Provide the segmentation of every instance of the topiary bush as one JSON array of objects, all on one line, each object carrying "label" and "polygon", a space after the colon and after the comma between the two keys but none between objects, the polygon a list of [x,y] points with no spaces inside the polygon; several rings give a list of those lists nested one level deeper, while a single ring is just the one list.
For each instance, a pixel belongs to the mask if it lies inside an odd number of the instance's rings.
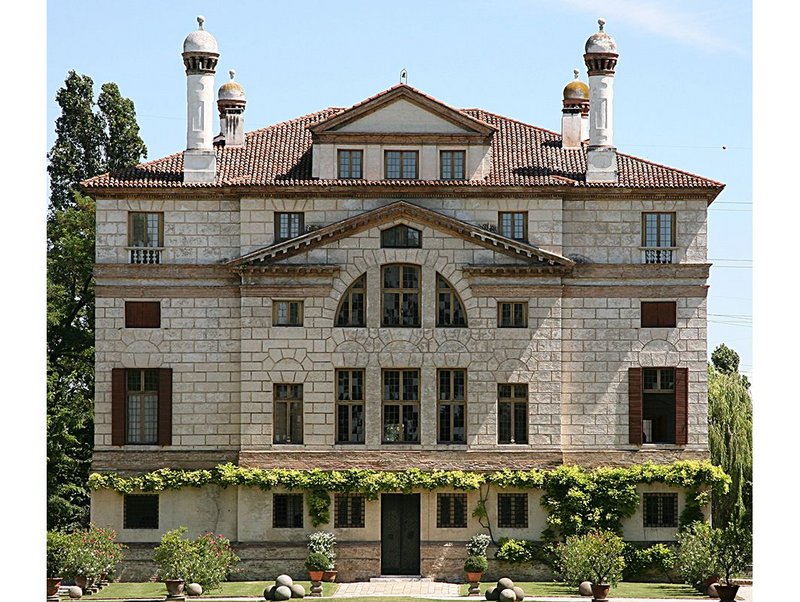
[{"label": "topiary bush", "polygon": [[331,561],[324,553],[318,552],[311,552],[307,557],[304,564],[306,570],[311,572],[318,571],[324,571],[331,570],[333,566]]}]

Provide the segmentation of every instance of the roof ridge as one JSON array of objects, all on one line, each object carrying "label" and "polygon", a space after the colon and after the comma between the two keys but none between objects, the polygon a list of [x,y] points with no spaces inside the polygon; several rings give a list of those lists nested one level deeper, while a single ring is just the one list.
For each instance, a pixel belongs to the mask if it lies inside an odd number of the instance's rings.
[{"label": "roof ridge", "polygon": [[673,172],[677,172],[691,177],[698,178],[717,185],[724,188],[725,184],[716,180],[685,170],[666,165],[650,160],[624,153],[618,151],[618,155],[623,156],[634,161],[647,164],[665,169]]}]

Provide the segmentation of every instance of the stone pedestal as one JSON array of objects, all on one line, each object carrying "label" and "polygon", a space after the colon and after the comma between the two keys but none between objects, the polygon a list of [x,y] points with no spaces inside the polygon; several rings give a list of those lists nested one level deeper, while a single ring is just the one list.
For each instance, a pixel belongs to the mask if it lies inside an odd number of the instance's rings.
[{"label": "stone pedestal", "polygon": [[322,597],[322,581],[311,581],[311,585],[309,597]]},{"label": "stone pedestal", "polygon": [[471,581],[470,580],[469,585],[468,595],[473,596],[479,596],[481,595],[479,582],[475,581]]}]

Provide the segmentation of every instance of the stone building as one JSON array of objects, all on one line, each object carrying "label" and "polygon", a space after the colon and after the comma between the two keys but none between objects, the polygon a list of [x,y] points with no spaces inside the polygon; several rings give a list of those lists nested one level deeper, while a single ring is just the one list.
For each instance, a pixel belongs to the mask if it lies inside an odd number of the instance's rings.
[{"label": "stone building", "polygon": [[[195,469],[227,463],[258,468],[501,470],[668,462],[708,458],[706,395],[707,208],[724,186],[717,182],[618,152],[613,143],[613,86],[618,49],[603,27],[585,43],[589,85],[576,79],[564,88],[561,134],[478,109],[456,109],[402,82],[347,109],[332,108],[244,134],[246,92],[232,77],[218,91],[219,136],[212,131],[217,42],[201,25],[185,39],[183,56],[187,75],[187,146],[183,152],[83,183],[97,203],[95,471],[137,474],[165,467]],[[303,493],[277,488],[207,486],[127,495],[100,488],[92,496],[92,521],[114,527],[131,549],[126,576],[146,574],[149,551],[164,531],[186,524],[193,535],[212,529],[235,542],[249,578],[273,576],[279,564],[301,574],[307,534],[319,529],[333,530],[340,542],[337,566],[344,580],[389,574],[460,575],[464,541],[483,530],[471,513],[481,494],[445,489],[365,497],[334,493],[329,523],[312,527]],[[625,538],[637,541],[672,539],[685,493],[656,483],[641,487],[641,509],[624,523]],[[538,540],[546,519],[535,490],[503,490],[486,499],[494,535]]]}]

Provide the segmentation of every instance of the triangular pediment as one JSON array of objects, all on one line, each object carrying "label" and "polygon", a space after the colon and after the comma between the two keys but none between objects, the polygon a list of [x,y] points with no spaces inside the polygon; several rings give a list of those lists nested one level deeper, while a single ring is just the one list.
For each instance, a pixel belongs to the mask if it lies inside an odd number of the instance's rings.
[{"label": "triangular pediment", "polygon": [[280,261],[355,235],[368,229],[402,220],[408,220],[411,225],[425,225],[437,231],[464,239],[475,245],[521,261],[522,265],[535,266],[544,270],[558,272],[571,270],[575,263],[570,259],[523,242],[510,239],[480,227],[404,201],[398,201],[320,228],[291,239],[257,250],[231,261],[226,265],[241,269],[271,266]]},{"label": "triangular pediment", "polygon": [[432,134],[489,137],[495,131],[494,127],[447,105],[405,84],[400,84],[310,127],[312,134],[319,136],[338,133],[347,134]]}]

